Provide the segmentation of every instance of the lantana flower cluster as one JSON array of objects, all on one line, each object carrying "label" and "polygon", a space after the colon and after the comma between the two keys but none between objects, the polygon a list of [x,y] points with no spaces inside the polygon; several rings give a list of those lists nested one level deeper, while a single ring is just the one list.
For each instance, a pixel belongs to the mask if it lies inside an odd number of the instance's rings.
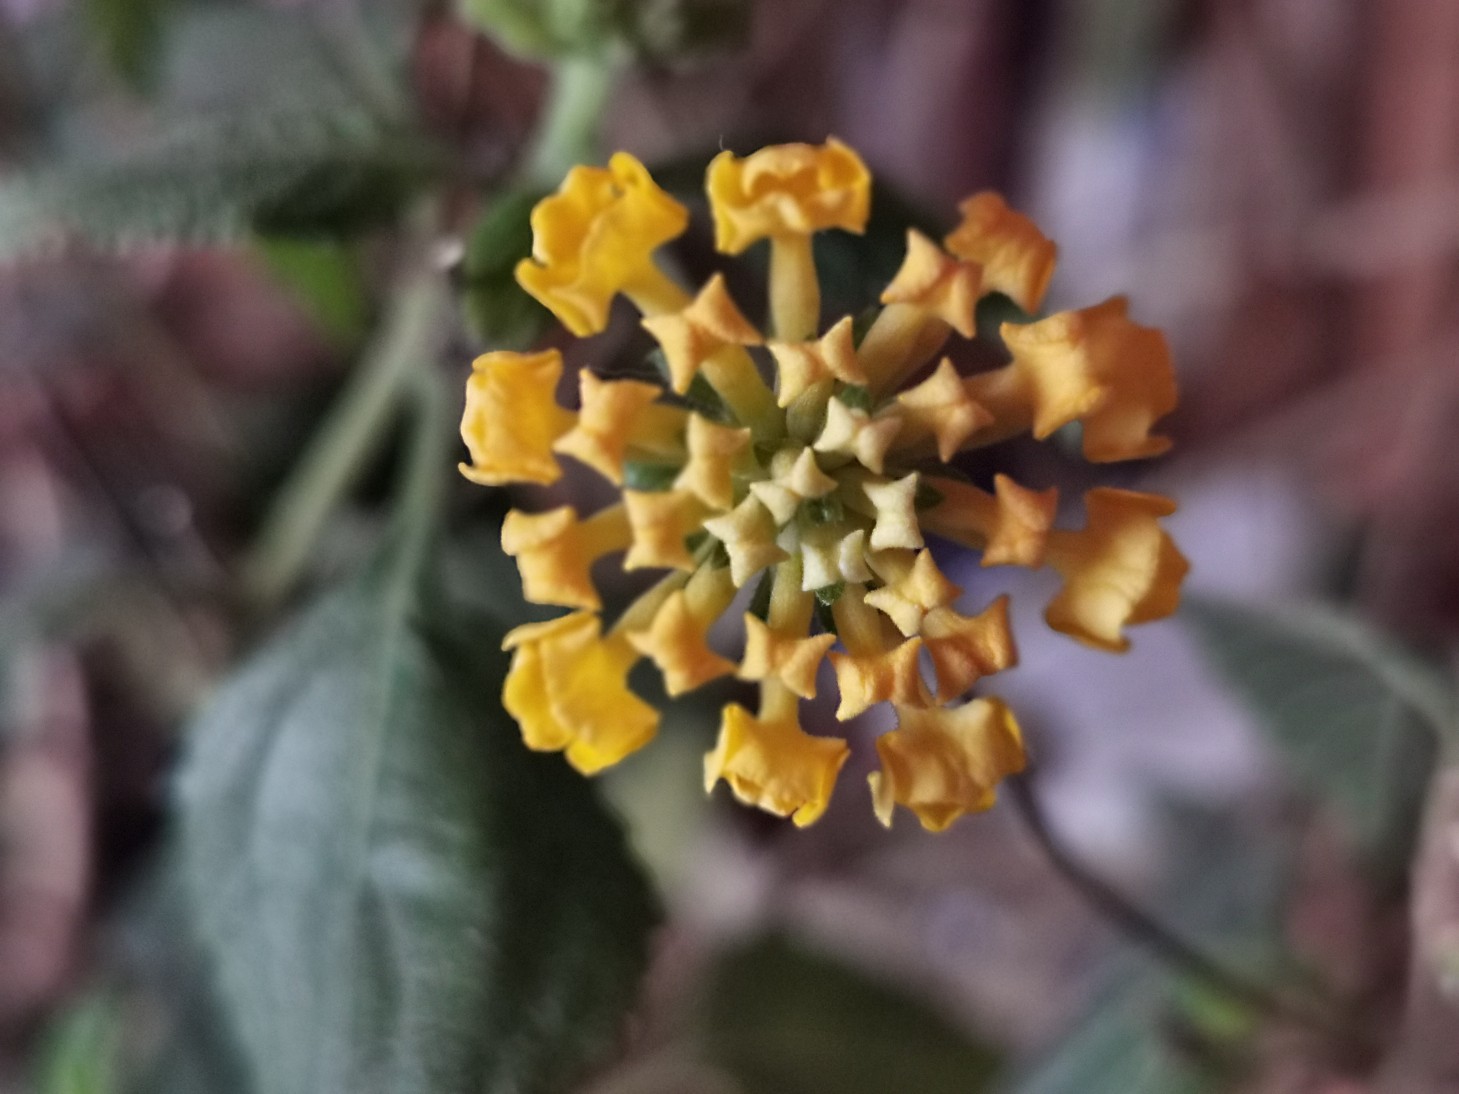
[{"label": "lantana flower cluster", "polygon": [[[616,153],[606,168],[578,167],[532,212],[533,254],[517,268],[518,281],[580,338],[604,331],[616,296],[628,297],[663,352],[664,384],[580,372],[576,410],[556,401],[564,366],[558,351],[487,353],[474,362],[462,426],[472,481],[489,485],[557,482],[569,456],[621,489],[621,500],[589,515],[565,507],[507,514],[501,544],[518,565],[527,599],[572,611],[510,631],[504,701],[531,749],[560,750],[581,773],[595,774],[649,743],[661,714],[629,689],[628,672],[644,658],[656,665],[671,696],[732,675],[759,685],[757,709],[729,702],[704,770],[708,790],[723,779],[740,800],[807,825],[823,815],[850,747],[842,737],[806,733],[798,715],[829,659],[840,695],[834,718],[848,721],[876,704],[890,704],[897,726],[875,740],[880,769],[869,776],[874,810],[885,824],[901,804],[933,831],[993,804],[997,783],[1026,764],[1022,732],[1006,703],[972,689],[1017,661],[1006,596],[968,611],[927,545],[934,536],[980,554],[982,566],[1052,567],[1063,579],[1044,616],[1051,627],[1097,649],[1124,651],[1126,627],[1171,614],[1187,564],[1159,522],[1175,508],[1164,496],[1104,487],[1086,493],[1082,527],[1054,527],[1057,491],[1029,489],[1000,473],[984,491],[947,466],[960,453],[1028,432],[1040,440],[1078,421],[1084,457],[1096,463],[1153,457],[1169,446],[1151,427],[1177,404],[1173,370],[1164,336],[1129,320],[1123,298],[1000,328],[1008,364],[965,376],[940,352],[950,338],[973,339],[978,300],[1002,292],[1027,314],[1037,314],[1055,265],[1055,245],[994,193],[978,193],[961,204],[962,223],[939,244],[916,231],[869,327],[842,316],[823,330],[812,236],[826,230],[862,233],[868,219],[871,177],[858,155],[836,140],[717,155],[706,173],[717,250],[731,256],[769,240],[768,331],[752,323],[718,274],[691,294],[656,262],[655,252],[688,229],[689,215],[630,154]],[[623,568],[668,572],[608,624],[590,571],[601,557],[621,553]],[[754,587],[737,660],[710,644],[710,628]]]}]

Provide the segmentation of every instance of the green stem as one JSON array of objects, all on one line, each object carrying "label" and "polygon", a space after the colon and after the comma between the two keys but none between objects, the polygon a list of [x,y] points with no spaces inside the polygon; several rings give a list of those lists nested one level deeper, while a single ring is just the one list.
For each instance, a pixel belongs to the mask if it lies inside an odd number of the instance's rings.
[{"label": "green stem", "polygon": [[435,272],[416,271],[394,298],[379,334],[355,370],[343,392],[278,495],[241,573],[243,593],[253,605],[267,610],[283,599],[298,581],[326,523],[355,484],[367,460],[378,451],[413,373],[429,365],[432,347],[443,330],[442,315],[446,297],[443,281]]},{"label": "green stem", "polygon": [[391,533],[399,544],[408,571],[414,571],[436,534],[443,504],[447,471],[452,466],[451,447],[455,434],[449,426],[449,401],[444,390],[442,377],[434,370],[423,368],[410,373],[409,393],[413,404],[413,425],[391,520]]},{"label": "green stem", "polygon": [[592,162],[597,158],[597,131],[617,75],[617,67],[611,61],[590,57],[561,59],[553,66],[548,100],[536,139],[522,171],[523,180],[554,189],[573,165]]}]

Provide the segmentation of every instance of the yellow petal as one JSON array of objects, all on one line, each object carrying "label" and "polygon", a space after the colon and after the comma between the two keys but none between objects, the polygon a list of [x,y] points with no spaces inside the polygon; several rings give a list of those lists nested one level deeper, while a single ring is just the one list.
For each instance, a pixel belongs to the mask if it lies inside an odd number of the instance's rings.
[{"label": "yellow petal", "polygon": [[777,404],[786,408],[817,384],[829,380],[840,380],[849,384],[864,384],[867,378],[858,360],[853,338],[853,318],[848,316],[837,322],[819,341],[797,342],[771,342],[768,347],[776,362],[779,379],[777,386]]},{"label": "yellow petal", "polygon": [[937,675],[939,702],[946,702],[964,693],[983,677],[1006,669],[1017,663],[1017,652],[1008,621],[1008,599],[1007,595],[998,597],[985,611],[974,617],[966,617],[948,607],[937,607],[928,611],[922,623],[921,635]]},{"label": "yellow petal", "polygon": [[950,256],[920,232],[912,228],[908,233],[907,251],[903,264],[881,295],[881,303],[911,305],[941,320],[966,338],[972,338],[976,332],[975,311],[981,289],[982,271],[978,264]]},{"label": "yellow petal", "polygon": [[1026,761],[1020,729],[1009,708],[997,698],[980,698],[955,708],[897,708],[899,728],[880,737],[876,743],[882,770],[869,776],[875,812],[882,824],[890,826],[896,803],[911,809],[927,831],[941,831],[963,814],[986,810],[995,803],[997,782],[1024,769]]},{"label": "yellow petal", "polygon": [[815,698],[815,679],[821,661],[835,641],[835,635],[828,633],[809,636],[772,628],[750,612],[744,616],[746,639],[745,651],[738,675],[747,680],[776,679],[798,696],[805,699]]},{"label": "yellow petal", "polygon": [[552,451],[555,441],[571,428],[575,417],[555,402],[555,391],[564,365],[556,349],[534,354],[494,352],[477,357],[466,386],[466,404],[459,430],[473,460],[470,465],[462,464],[459,469],[470,480],[490,486],[519,481],[553,483],[562,473]]},{"label": "yellow petal", "polygon": [[503,551],[515,558],[522,578],[524,596],[533,603],[561,605],[597,611],[602,603],[589,575],[593,565],[601,556],[628,546],[629,525],[622,506],[613,506],[580,523],[572,507],[561,507],[538,515],[511,510],[503,522],[501,537]]},{"label": "yellow petal", "polygon": [[757,498],[750,496],[727,514],[705,521],[703,528],[722,543],[730,559],[732,579],[737,587],[741,587],[760,570],[787,557],[786,552],[776,544],[776,524],[770,511]]},{"label": "yellow petal", "polygon": [[844,533],[841,527],[812,528],[805,533],[800,544],[803,567],[802,590],[809,592],[842,582],[865,582],[872,577],[866,561],[866,533],[863,528]]},{"label": "yellow petal", "polygon": [[582,371],[580,385],[581,407],[576,426],[555,442],[556,451],[570,455],[592,467],[616,485],[622,485],[625,460],[630,447],[641,447],[651,451],[670,452],[676,446],[675,436],[684,427],[685,415],[681,409],[655,404],[662,392],[658,385],[630,380],[602,380],[591,372]]},{"label": "yellow petal", "polygon": [[913,442],[927,435],[935,438],[940,460],[948,462],[972,435],[993,421],[993,415],[973,399],[949,358],[944,358],[933,373],[917,385],[901,393],[896,400],[904,423],[898,441]]},{"label": "yellow petal", "polygon": [[734,503],[734,470],[747,460],[751,438],[750,430],[719,425],[698,414],[689,414],[685,441],[688,451],[688,459],[683,470],[674,482],[675,487],[691,491],[707,505],[718,510],[729,510]]},{"label": "yellow petal", "polygon": [[624,570],[644,568],[665,568],[689,570],[694,568],[694,560],[686,544],[686,537],[700,530],[707,509],[691,492],[678,490],[647,492],[625,490],[623,496],[632,533],[632,541],[624,561]]},{"label": "yellow petal", "polygon": [[1126,301],[1118,296],[1095,307],[1057,314],[1030,325],[1003,324],[1001,332],[1032,398],[1034,436],[1042,439],[1072,420],[1083,422],[1083,452],[1090,461],[1106,462],[1155,456],[1169,449],[1170,439],[1150,434],[1154,422],[1176,408],[1177,390],[1168,347],[1161,331],[1133,324],[1126,316]]},{"label": "yellow petal", "polygon": [[986,191],[974,195],[960,204],[962,223],[943,241],[948,250],[962,258],[981,265],[984,291],[1002,292],[1027,314],[1038,312],[1054,269],[1057,250],[1029,218],[1010,209],[1000,195]]},{"label": "yellow petal", "polygon": [[920,672],[919,658],[923,640],[914,637],[904,641],[889,650],[859,654],[831,652],[829,656],[837,677],[841,700],[835,715],[840,721],[852,718],[877,703],[885,701],[911,705],[922,705],[929,701],[927,689]]},{"label": "yellow petal", "polygon": [[912,472],[902,478],[892,481],[866,480],[863,485],[863,490],[873,511],[875,522],[869,541],[873,550],[899,547],[920,549],[923,545],[915,503],[919,478],[918,472]]},{"label": "yellow petal", "polygon": [[869,559],[872,568],[885,584],[880,588],[866,593],[865,602],[887,615],[905,636],[913,636],[921,630],[924,615],[930,610],[950,603],[960,595],[961,589],[946,578],[937,566],[929,550],[924,549],[915,553],[909,550],[873,552]]},{"label": "yellow petal", "polygon": [[827,807],[838,773],[850,752],[844,740],[807,735],[793,719],[763,719],[755,717],[736,703],[724,707],[718,743],[705,759],[706,791],[711,790],[720,779],[727,781],[738,800],[781,816],[791,816],[798,826],[807,826],[819,818]]},{"label": "yellow petal", "polygon": [[1057,508],[1057,490],[1035,491],[1024,488],[1005,475],[995,476],[995,496],[967,484],[940,478],[931,480],[930,485],[941,496],[938,502],[921,513],[921,523],[928,531],[982,551],[982,566],[1017,565],[1035,568],[1042,565],[1050,528]]},{"label": "yellow petal", "polygon": [[1045,619],[1051,627],[1096,648],[1122,653],[1129,646],[1122,627],[1163,618],[1173,613],[1179,604],[1180,586],[1190,566],[1157,520],[1174,512],[1175,504],[1163,496],[1099,487],[1086,493],[1087,526],[1082,530],[1051,532],[1047,560],[1064,578],[1064,586],[1046,610]]},{"label": "yellow petal", "polygon": [[734,662],[715,653],[707,644],[708,628],[731,601],[735,590],[727,571],[722,568],[704,568],[697,572],[689,588],[675,591],[664,601],[648,630],[628,633],[628,641],[642,654],[652,659],[664,675],[666,689],[671,697],[690,691],[713,679],[733,673],[736,667]]},{"label": "yellow petal", "polygon": [[772,457],[770,466],[771,478],[750,485],[750,490],[770,511],[777,525],[783,525],[792,519],[802,502],[824,497],[838,487],[837,481],[821,471],[811,448],[791,446],[781,450]]},{"label": "yellow petal", "polygon": [[823,145],[791,144],[766,147],[742,159],[725,150],[710,163],[705,182],[715,223],[716,247],[722,252],[737,255],[761,238],[792,234],[808,234],[832,228],[862,233],[869,213],[870,175],[861,159],[848,147],[833,138]]},{"label": "yellow petal", "polygon": [[652,253],[661,245],[683,233],[688,224],[688,212],[658,187],[640,161],[621,151],[610,159],[608,168],[572,167],[558,192],[538,203],[532,212],[533,256],[520,262],[516,270],[517,282],[581,338],[604,330],[613,297],[641,277],[652,262]]},{"label": "yellow petal", "polygon": [[743,315],[730,297],[722,275],[714,274],[691,304],[681,311],[644,319],[642,324],[661,345],[669,368],[673,389],[680,394],[687,392],[694,376],[706,359],[726,346],[760,345],[761,335]]},{"label": "yellow petal", "polygon": [[627,673],[637,656],[618,638],[602,639],[597,615],[578,612],[548,623],[519,627],[508,635],[504,646],[515,651],[503,692],[503,705],[519,723],[527,746],[536,750],[564,751],[569,762],[583,774],[594,775],[646,744],[657,732],[659,713],[627,689]]},{"label": "yellow petal", "polygon": [[874,418],[863,410],[850,407],[838,398],[832,398],[827,403],[825,424],[812,447],[818,452],[850,455],[872,472],[879,474],[883,472],[886,453],[899,434],[902,424],[901,415],[895,412],[882,412]]},{"label": "yellow petal", "polygon": [[[777,478],[802,499],[817,499],[825,496],[837,488],[839,483],[821,470],[811,448],[802,447],[792,455],[788,452],[777,454],[777,460],[771,463]],[[786,459],[780,461],[782,454]]]}]

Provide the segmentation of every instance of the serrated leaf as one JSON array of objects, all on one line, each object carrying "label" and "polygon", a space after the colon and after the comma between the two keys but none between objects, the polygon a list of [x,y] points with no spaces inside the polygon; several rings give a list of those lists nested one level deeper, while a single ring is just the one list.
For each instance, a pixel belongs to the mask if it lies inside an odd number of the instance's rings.
[{"label": "serrated leaf", "polygon": [[1191,626],[1215,667],[1228,679],[1281,750],[1295,779],[1338,811],[1361,848],[1378,858],[1412,833],[1417,799],[1413,789],[1422,782],[1432,757],[1434,741],[1454,732],[1454,699],[1441,677],[1396,643],[1353,618],[1320,606],[1275,611],[1199,598],[1183,605],[1182,618]]},{"label": "serrated leaf", "polygon": [[405,194],[434,168],[438,156],[419,136],[391,127],[360,111],[295,109],[240,116],[224,116],[195,121],[124,154],[46,166],[0,183],[0,261],[13,260],[73,236],[106,250],[159,242],[201,244],[227,242],[254,232],[323,236],[374,223],[394,212]]},{"label": "serrated leaf", "polygon": [[220,991],[261,1094],[554,1092],[610,1044],[642,971],[656,903],[590,785],[556,757],[530,754],[500,704],[499,632],[465,643],[421,607],[411,577],[387,560],[318,606],[229,683],[195,726],[180,781],[184,845],[201,941],[217,968]]}]

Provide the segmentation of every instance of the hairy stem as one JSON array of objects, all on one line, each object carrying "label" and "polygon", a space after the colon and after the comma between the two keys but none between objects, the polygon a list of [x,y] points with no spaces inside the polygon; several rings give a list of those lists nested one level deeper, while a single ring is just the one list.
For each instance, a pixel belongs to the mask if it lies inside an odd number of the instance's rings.
[{"label": "hairy stem", "polygon": [[1069,853],[1052,830],[1035,794],[1030,776],[1026,773],[1007,780],[1015,806],[1032,835],[1056,869],[1102,917],[1158,959],[1186,974],[1196,976],[1237,1002],[1262,1013],[1289,1020],[1350,1044],[1354,1033],[1329,1014],[1302,1001],[1291,999],[1229,967],[1189,942],[1125,896]]},{"label": "hairy stem", "polygon": [[281,601],[299,580],[322,531],[354,484],[368,459],[388,436],[388,427],[410,385],[412,373],[428,367],[441,332],[445,292],[442,278],[434,271],[419,269],[409,275],[405,284],[392,297],[392,305],[381,330],[278,495],[242,571],[244,596],[255,606],[267,610]]}]

